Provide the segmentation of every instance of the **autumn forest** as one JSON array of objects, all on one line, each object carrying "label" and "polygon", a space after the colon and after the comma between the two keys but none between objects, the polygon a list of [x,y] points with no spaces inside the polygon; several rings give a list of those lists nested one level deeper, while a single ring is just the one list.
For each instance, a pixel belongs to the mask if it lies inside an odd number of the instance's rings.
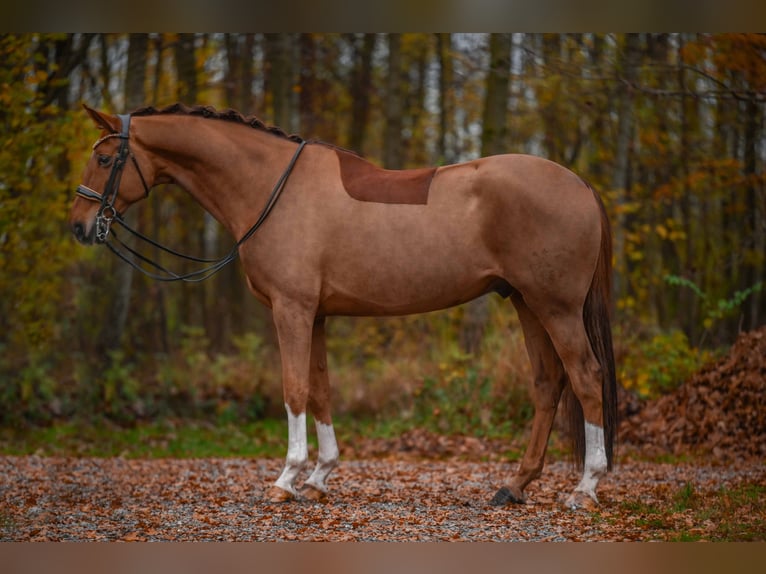
[{"label": "autumn forest", "polygon": [[[159,284],[138,274],[101,247],[85,248],[74,241],[66,221],[73,194],[98,132],[80,104],[115,113],[179,102],[235,109],[305,138],[317,138],[356,151],[382,167],[397,169],[442,165],[499,153],[531,153],[562,163],[589,181],[605,200],[614,235],[614,334],[621,385],[642,399],[668,392],[743,332],[766,325],[766,131],[766,34],[349,34],[161,34],[31,34],[0,37],[0,424],[41,426],[59,419],[100,416],[124,425],[152,417],[188,417],[245,422],[281,412],[278,353],[268,310],[250,296],[237,262],[200,285]],[[440,416],[439,429],[496,427],[512,411],[522,419],[530,415],[524,388],[530,377],[522,336],[511,305],[494,295],[461,307],[429,315],[385,319],[335,318],[328,322],[328,343],[337,412],[371,414],[386,412],[417,420]],[[209,257],[225,254],[235,241],[179,188],[167,185],[129,213],[128,218],[143,233],[182,251]],[[172,269],[184,264],[140,246]]]}]

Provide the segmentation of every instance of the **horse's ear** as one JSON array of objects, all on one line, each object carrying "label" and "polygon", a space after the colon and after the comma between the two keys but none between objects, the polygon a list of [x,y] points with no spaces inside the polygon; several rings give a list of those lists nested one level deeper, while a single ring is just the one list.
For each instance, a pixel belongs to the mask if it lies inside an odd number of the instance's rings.
[{"label": "horse's ear", "polygon": [[83,103],[83,106],[86,111],[94,121],[96,125],[110,133],[119,133],[121,129],[120,119],[115,116],[100,112],[90,107]]}]

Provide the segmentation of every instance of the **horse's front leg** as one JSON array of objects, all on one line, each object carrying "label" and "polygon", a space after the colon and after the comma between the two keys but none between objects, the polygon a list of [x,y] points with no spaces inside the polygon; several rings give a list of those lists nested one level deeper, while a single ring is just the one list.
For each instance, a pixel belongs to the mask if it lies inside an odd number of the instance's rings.
[{"label": "horse's front leg", "polygon": [[329,380],[327,366],[325,335],[325,319],[321,317],[315,320],[313,328],[312,338],[310,372],[309,407],[315,420],[318,444],[318,460],[314,471],[306,481],[302,490],[302,495],[311,500],[322,501],[326,499],[327,488],[325,482],[327,478],[338,463],[339,453],[331,417]]},{"label": "horse's front leg", "polygon": [[308,458],[306,419],[306,410],[309,393],[309,379],[313,317],[313,312],[302,305],[290,302],[284,302],[273,306],[273,314],[281,355],[283,391],[288,420],[288,449],[285,466],[280,476],[267,493],[267,498],[274,503],[291,500],[298,495],[294,485],[296,479],[305,466]]}]

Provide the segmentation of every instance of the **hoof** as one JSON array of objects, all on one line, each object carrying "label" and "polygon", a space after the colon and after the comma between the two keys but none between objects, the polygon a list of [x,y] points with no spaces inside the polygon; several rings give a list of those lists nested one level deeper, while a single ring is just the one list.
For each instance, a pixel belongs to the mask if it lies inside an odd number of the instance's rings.
[{"label": "hoof", "polygon": [[571,510],[585,510],[591,512],[597,510],[600,505],[594,495],[579,491],[574,491],[567,499],[565,503],[565,507]]},{"label": "hoof", "polygon": [[294,494],[277,486],[271,486],[266,493],[265,497],[269,502],[273,503],[277,503],[288,502],[294,500],[295,496]]},{"label": "hoof", "polygon": [[521,504],[525,504],[526,498],[522,492],[515,487],[510,487],[504,486],[497,491],[497,492],[491,500],[489,504],[496,507],[508,505],[512,503]]},{"label": "hoof", "polygon": [[309,501],[322,503],[326,503],[329,499],[327,493],[319,489],[314,486],[309,484],[305,484],[302,488],[300,492],[302,497]]}]

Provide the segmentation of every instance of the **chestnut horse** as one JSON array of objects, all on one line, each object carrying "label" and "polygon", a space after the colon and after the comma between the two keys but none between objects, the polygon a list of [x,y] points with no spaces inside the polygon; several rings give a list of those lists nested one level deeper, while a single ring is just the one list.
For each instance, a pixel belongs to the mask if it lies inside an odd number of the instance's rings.
[{"label": "chestnut horse", "polygon": [[[499,155],[441,167],[399,171],[382,170],[355,154],[321,142],[306,142],[237,112],[177,104],[164,109],[146,108],[119,117],[85,108],[102,132],[85,169],[69,218],[75,237],[84,244],[107,243],[111,223],[158,184],[174,182],[184,189],[234,236],[250,291],[272,310],[282,361],[282,378],[289,433],[285,468],[266,495],[270,501],[326,498],[328,476],[337,463],[339,454],[331,417],[324,320],[331,315],[377,316],[419,313],[456,306],[493,291],[511,300],[519,315],[534,376],[531,392],[535,410],[529,444],[517,471],[490,501],[494,506],[525,501],[524,488],[541,473],[550,432],[562,394],[571,398],[575,459],[584,474],[565,503],[570,507],[595,506],[597,481],[611,468],[616,419],[616,385],[609,319],[611,235],[603,204],[591,187],[571,171],[546,159],[525,155]],[[318,438],[318,463],[300,490],[295,483],[308,460],[306,410],[313,414]]]}]

